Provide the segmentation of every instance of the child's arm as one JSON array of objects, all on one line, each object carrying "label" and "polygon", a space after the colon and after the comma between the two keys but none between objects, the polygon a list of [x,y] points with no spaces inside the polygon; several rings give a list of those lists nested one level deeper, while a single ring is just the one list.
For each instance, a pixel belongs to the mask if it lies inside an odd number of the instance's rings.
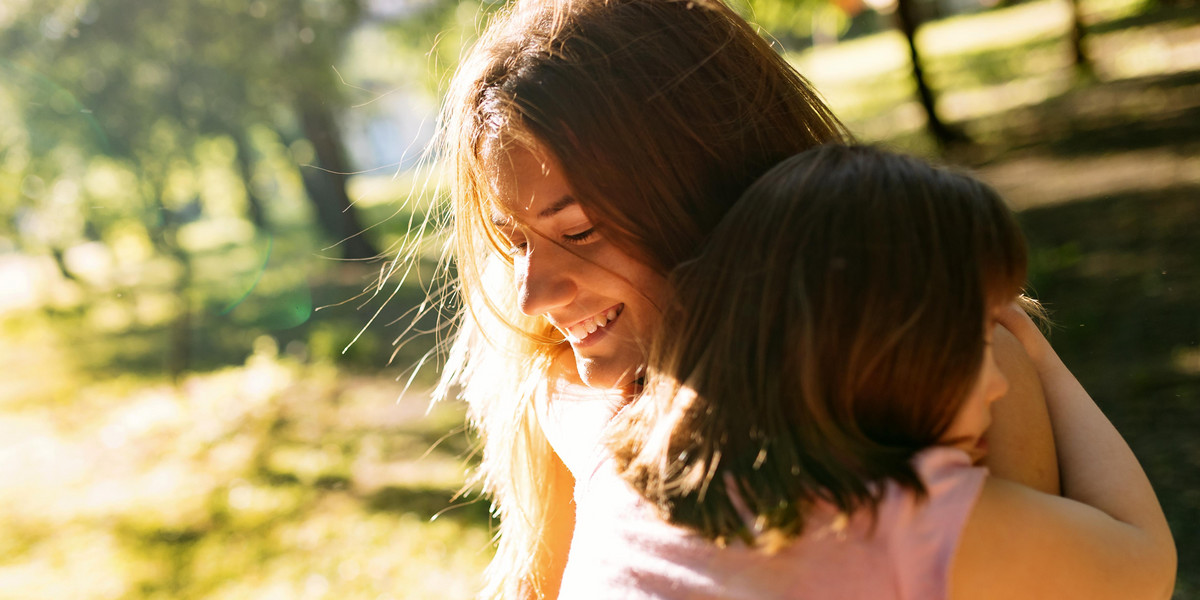
[{"label": "child's arm", "polygon": [[1050,495],[996,478],[989,478],[964,531],[952,570],[950,595],[955,598],[1070,598],[1105,599],[1170,598],[1174,584],[1176,557],[1172,536],[1149,481],[1126,443],[1070,372],[1024,312],[1010,306],[1000,322],[1017,336],[1033,361],[1044,387],[1059,458],[1063,498]]},{"label": "child's arm", "polygon": [[997,363],[1009,382],[1009,392],[992,406],[993,421],[988,433],[989,453],[984,462],[992,474],[1030,487],[1043,492],[1054,494],[1060,494],[1060,483],[1054,438],[1042,385],[1037,369],[1016,338],[1005,327],[997,326],[993,338],[994,350]]}]

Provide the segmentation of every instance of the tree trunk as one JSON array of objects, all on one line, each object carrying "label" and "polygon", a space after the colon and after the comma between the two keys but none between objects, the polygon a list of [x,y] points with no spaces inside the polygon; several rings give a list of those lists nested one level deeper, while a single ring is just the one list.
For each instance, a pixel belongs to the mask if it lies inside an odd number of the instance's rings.
[{"label": "tree trunk", "polygon": [[259,231],[269,231],[269,226],[261,200],[255,193],[253,183],[253,163],[251,157],[252,148],[245,136],[244,132],[236,132],[231,135],[236,145],[236,158],[247,201],[247,213],[252,222]]},{"label": "tree trunk", "polygon": [[1070,4],[1072,19],[1072,30],[1070,35],[1070,39],[1073,56],[1073,62],[1077,72],[1081,75],[1085,76],[1089,76],[1093,74],[1092,66],[1083,48],[1083,39],[1086,33],[1086,30],[1082,20],[1079,0],[1068,0]]},{"label": "tree trunk", "polygon": [[183,255],[176,256],[183,270],[175,290],[178,309],[175,318],[170,327],[166,364],[167,372],[173,382],[177,383],[181,381],[185,373],[190,369],[192,361],[191,351],[193,343],[192,336],[193,327],[192,320],[192,308],[189,294],[192,280],[192,267],[190,259]]},{"label": "tree trunk", "polygon": [[928,128],[940,147],[944,149],[949,145],[970,142],[963,132],[944,123],[937,114],[934,95],[925,78],[921,59],[915,41],[915,36],[920,20],[912,0],[898,0],[895,13],[897,25],[905,37],[909,48],[912,72],[917,88],[920,102],[926,114]]},{"label": "tree trunk", "polygon": [[164,217],[157,233],[160,241],[160,251],[174,259],[179,268],[179,274],[173,290],[177,307],[175,318],[168,330],[168,346],[165,359],[167,372],[173,382],[178,383],[191,366],[192,360],[192,319],[191,290],[194,280],[194,271],[190,253],[179,245],[178,230],[182,220],[176,212],[161,209],[161,199],[159,205]]},{"label": "tree trunk", "polygon": [[321,226],[338,241],[344,258],[353,259],[373,258],[379,256],[379,252],[362,233],[364,229],[346,192],[346,179],[349,168],[336,122],[328,105],[308,95],[302,95],[298,100],[298,109],[303,132],[314,148],[318,168],[301,166],[301,174],[306,190],[316,209]]}]

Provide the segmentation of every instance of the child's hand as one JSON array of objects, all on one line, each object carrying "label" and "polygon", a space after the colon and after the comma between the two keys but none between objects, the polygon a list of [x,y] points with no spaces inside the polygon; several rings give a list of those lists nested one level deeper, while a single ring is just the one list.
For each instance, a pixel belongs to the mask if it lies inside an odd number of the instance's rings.
[{"label": "child's hand", "polygon": [[1019,303],[1014,301],[999,310],[996,316],[998,323],[1014,335],[1020,343],[1035,365],[1041,365],[1043,360],[1048,356],[1053,355],[1053,351],[1050,345],[1036,325]]}]

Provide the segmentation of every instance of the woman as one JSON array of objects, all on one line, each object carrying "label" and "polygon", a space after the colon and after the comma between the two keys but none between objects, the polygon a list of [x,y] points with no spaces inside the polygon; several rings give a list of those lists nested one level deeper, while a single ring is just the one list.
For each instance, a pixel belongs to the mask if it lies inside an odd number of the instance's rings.
[{"label": "woman", "polygon": [[[848,141],[847,132],[807,83],[742,19],[717,0],[564,0],[560,2],[517,1],[492,22],[455,75],[442,120],[444,152],[454,165],[452,190],[462,317],[439,394],[459,385],[484,446],[479,475],[500,519],[498,553],[487,573],[486,596],[555,597],[572,536],[574,513],[574,474],[599,447],[599,435],[614,411],[637,391],[646,352],[669,294],[665,273],[694,253],[745,187],[781,159],[818,144]],[[1035,373],[1012,336],[997,335],[999,361],[1014,385],[993,433],[991,471],[1048,491],[1056,491],[1057,471],[1048,419]]]}]

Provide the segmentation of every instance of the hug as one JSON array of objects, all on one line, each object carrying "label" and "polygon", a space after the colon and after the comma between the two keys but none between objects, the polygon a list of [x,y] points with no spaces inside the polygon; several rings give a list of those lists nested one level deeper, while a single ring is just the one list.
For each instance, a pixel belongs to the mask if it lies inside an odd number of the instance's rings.
[{"label": "hug", "polygon": [[807,82],[746,21],[717,0],[517,0],[494,19],[458,69],[443,115],[440,141],[451,172],[458,293],[463,306],[441,389],[459,389],[484,446],[478,476],[499,520],[498,547],[483,596],[505,598],[1168,598],[1176,573],[1174,543],[1153,491],[1130,450],[1026,314],[1038,304],[1024,297],[1026,248],[1014,218],[996,192],[968,175],[858,145]]}]

